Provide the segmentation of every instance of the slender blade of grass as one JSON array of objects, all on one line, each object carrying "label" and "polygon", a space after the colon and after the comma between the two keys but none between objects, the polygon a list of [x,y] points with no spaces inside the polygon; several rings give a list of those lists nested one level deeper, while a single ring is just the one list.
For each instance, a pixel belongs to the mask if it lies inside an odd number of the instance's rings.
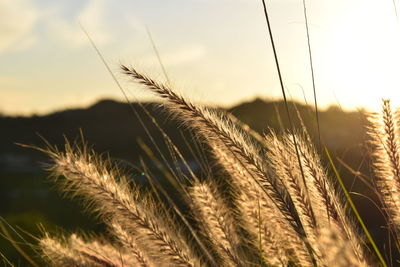
[{"label": "slender blade of grass", "polygon": [[303,0],[303,7],[305,22],[306,29],[307,43],[308,48],[309,60],[311,74],[313,90],[314,99],[315,113],[317,125],[318,140],[319,146],[320,151],[322,147],[321,144],[321,139],[320,126],[318,108],[316,90],[313,61],[309,31],[308,17],[307,12],[306,2],[307,1]]},{"label": "slender blade of grass", "polygon": [[147,34],[152,45],[153,50],[157,58],[159,64],[162,70],[162,71],[167,83],[167,85],[171,85],[171,83],[165,67],[163,63],[160,55],[149,28],[148,29],[147,24],[145,28],[147,33]]},{"label": "slender blade of grass", "polygon": [[8,260],[4,254],[0,252],[0,256],[3,260],[3,261],[5,267],[7,262],[11,267],[12,267],[16,266]]},{"label": "slender blade of grass", "polygon": [[[266,4],[265,0],[262,0],[263,8],[264,13],[267,25],[269,35],[273,51],[274,57],[275,62],[277,70],[282,93],[284,99],[285,107],[288,119],[290,126],[290,131],[292,135],[295,149],[300,170],[301,174],[305,187],[306,195],[309,200],[309,196],[303,168],[301,160],[298,146],[296,138],[294,131],[294,125],[291,118],[290,114],[286,95],[284,87],[283,80],[280,67],[276,49],[275,44],[273,37],[272,30],[269,18]],[[311,209],[312,216],[315,218],[314,212]],[[314,256],[314,255],[311,249],[309,254]],[[315,258],[312,259],[316,266],[316,263]]]},{"label": "slender blade of grass", "polygon": [[19,243],[15,241],[8,231],[4,225],[3,221],[2,223],[3,218],[1,217],[2,220],[0,220],[0,228],[1,230],[7,238],[8,240],[12,245],[18,252],[24,258],[33,266],[35,267],[39,267],[39,266],[32,258],[28,256],[24,250],[17,244]]}]

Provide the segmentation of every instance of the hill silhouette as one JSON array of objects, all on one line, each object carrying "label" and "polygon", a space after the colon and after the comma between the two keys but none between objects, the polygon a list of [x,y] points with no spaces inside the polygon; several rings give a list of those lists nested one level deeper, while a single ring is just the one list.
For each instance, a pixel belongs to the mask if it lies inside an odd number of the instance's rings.
[{"label": "hill silhouette", "polygon": [[[5,165],[4,159],[6,155],[18,156],[27,155],[40,159],[40,155],[31,150],[23,149],[14,144],[19,143],[43,146],[44,142],[41,137],[47,140],[50,144],[62,147],[66,138],[72,140],[78,138],[81,130],[88,143],[98,152],[110,152],[113,156],[133,160],[137,160],[141,152],[136,140],[141,139],[150,142],[144,128],[140,124],[139,119],[132,113],[132,108],[136,110],[156,142],[161,143],[162,136],[137,103],[133,103],[131,108],[128,104],[110,100],[103,100],[85,109],[71,109],[57,112],[42,116],[22,117],[0,117],[0,162]],[[340,154],[346,150],[351,150],[360,145],[364,142],[364,129],[365,119],[363,114],[359,112],[344,112],[337,108],[333,107],[319,113],[322,139],[327,146]],[[288,127],[288,121],[283,101],[268,102],[260,99],[255,99],[254,101],[243,103],[227,110],[259,133],[266,133],[270,129],[279,132]],[[143,103],[159,124],[178,145],[183,143],[182,134],[186,138],[190,138],[187,132],[177,121],[173,119],[161,108],[159,103]],[[295,104],[311,135],[316,136],[315,116],[312,107],[307,106],[296,103]],[[299,126],[298,117],[293,103],[289,103],[290,109],[295,122]]]}]

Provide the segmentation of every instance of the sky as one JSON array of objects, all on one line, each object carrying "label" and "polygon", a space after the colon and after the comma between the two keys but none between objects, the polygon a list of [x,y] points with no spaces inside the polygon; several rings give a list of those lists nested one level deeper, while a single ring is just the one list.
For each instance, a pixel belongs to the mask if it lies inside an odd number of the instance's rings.
[{"label": "sky", "polygon": [[[123,96],[91,45],[80,26],[84,27],[94,41],[129,96],[133,100],[151,99],[151,95],[142,87],[132,82],[119,72],[119,64],[124,63],[132,66],[161,82],[165,81],[146,28],[150,31],[174,89],[195,102],[214,105],[229,106],[258,97],[269,99],[279,99],[282,95],[260,0],[56,0],[0,0],[0,113],[14,115],[44,114],[66,108],[85,107],[105,98],[122,100]],[[379,108],[382,98],[391,98],[395,106],[400,104],[400,24],[396,12],[398,0],[306,0],[318,104],[324,108],[335,104],[349,110],[363,107],[373,110]],[[287,96],[301,102],[313,103],[313,95],[302,0],[266,0]]]}]

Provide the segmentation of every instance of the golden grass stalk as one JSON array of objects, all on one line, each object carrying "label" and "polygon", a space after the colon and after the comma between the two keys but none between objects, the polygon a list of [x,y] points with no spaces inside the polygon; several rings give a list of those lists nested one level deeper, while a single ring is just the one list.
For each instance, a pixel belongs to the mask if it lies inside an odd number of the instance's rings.
[{"label": "golden grass stalk", "polygon": [[376,185],[381,194],[383,202],[389,215],[390,223],[395,225],[395,229],[400,229],[400,141],[399,132],[400,126],[399,124],[400,120],[396,119],[390,104],[390,100],[383,100],[382,110],[382,114],[372,114],[369,119],[371,125],[368,132],[371,139],[371,143],[373,147],[372,154],[374,171],[376,178]]},{"label": "golden grass stalk", "polygon": [[74,234],[67,238],[63,238],[59,240],[52,238],[47,234],[42,238],[39,245],[43,253],[53,264],[53,266],[87,266],[110,267],[138,266],[138,262],[129,254],[125,253],[123,249],[118,249],[110,245],[111,244],[102,243],[96,240],[88,242],[85,241]]},{"label": "golden grass stalk", "polygon": [[[334,188],[329,181],[326,170],[323,167],[320,159],[307,133],[304,131],[303,135],[298,135],[297,139],[303,167],[305,179],[310,198],[310,202],[317,220],[318,227],[327,227],[332,221],[338,221],[337,207],[340,207],[339,203],[339,199]],[[292,141],[286,136],[286,144],[290,147],[294,146]]]},{"label": "golden grass stalk", "polygon": [[[151,199],[142,197],[138,189],[129,187],[127,181],[116,168],[111,168],[109,161],[103,161],[92,152],[76,149],[74,149],[67,143],[65,152],[63,153],[53,150],[48,151],[54,162],[52,169],[55,174],[64,176],[63,183],[63,190],[70,191],[74,194],[85,198],[95,211],[107,221],[111,218],[118,221],[125,230],[136,237],[151,256],[162,262],[168,262],[177,266],[195,266],[199,265],[199,261],[184,240],[180,232],[166,225],[168,221],[166,214],[159,214]],[[121,177],[117,183],[116,177]]]},{"label": "golden grass stalk", "polygon": [[86,260],[78,253],[74,250],[63,244],[58,240],[52,238],[47,235],[40,240],[39,246],[42,252],[42,256],[53,266],[62,266],[71,267],[75,266],[78,267],[82,266],[87,266],[91,263]]},{"label": "golden grass stalk", "polygon": [[125,66],[121,66],[122,71],[138,82],[145,85],[149,89],[161,97],[167,100],[167,108],[186,125],[196,131],[198,135],[209,141],[220,141],[227,145],[232,154],[248,169],[251,176],[272,201],[273,205],[277,205],[277,210],[290,224],[299,235],[304,235],[304,231],[290,196],[280,180],[268,172],[268,168],[264,159],[264,150],[259,146],[254,144],[253,138],[244,131],[239,128],[228,118],[222,114],[217,113],[209,109],[194,105],[171,90],[168,86],[158,83],[144,75],[138,72],[133,68],[129,68]]},{"label": "golden grass stalk", "polygon": [[[271,210],[268,204],[267,208],[262,200],[256,197],[253,197],[243,194],[237,198],[237,207],[240,212],[243,230],[244,228],[249,234],[249,242],[257,249],[260,260],[258,262],[264,262],[272,266],[286,266],[291,259],[294,263],[298,259],[290,256],[290,249],[294,246],[287,240],[293,240],[294,238],[289,237],[286,239],[283,238],[285,232],[278,221],[272,216],[267,214],[265,211]],[[310,258],[306,256],[306,263]],[[305,256],[308,250],[304,250]],[[304,264],[305,267],[310,265]]]},{"label": "golden grass stalk", "polygon": [[318,229],[317,222],[312,209],[310,200],[305,192],[306,188],[303,182],[300,170],[297,163],[296,158],[295,151],[292,149],[290,137],[287,137],[282,143],[275,134],[270,134],[272,135],[266,136],[268,149],[267,156],[270,162],[271,167],[275,170],[277,177],[280,177],[288,190],[293,200],[297,210],[308,240],[311,242],[311,245],[315,245],[316,240],[318,233]]},{"label": "golden grass stalk", "polygon": [[224,200],[217,190],[217,186],[206,183],[196,182],[190,189],[191,203],[197,220],[203,227],[204,234],[208,236],[211,241],[214,248],[222,260],[224,266],[244,266],[241,258],[238,253],[239,239],[232,215]]},{"label": "golden grass stalk", "polygon": [[307,132],[303,130],[303,135],[298,137],[298,141],[301,158],[303,162],[305,176],[312,206],[317,218],[318,218],[320,228],[335,227],[347,235],[346,237],[351,245],[358,259],[361,263],[365,262],[365,251],[363,250],[364,240],[360,235],[354,223],[349,217],[345,207],[331,179],[329,179],[327,172],[324,168]]},{"label": "golden grass stalk", "polygon": [[243,229],[245,229],[251,236],[249,241],[259,250],[260,257],[266,262],[273,266],[285,265],[290,260],[301,263],[301,266],[313,266],[312,261],[304,242],[298,234],[281,214],[271,200],[261,189],[251,176],[248,169],[244,168],[240,162],[232,156],[232,152],[221,142],[216,141],[211,144],[215,157],[225,170],[230,176],[230,182],[233,187],[233,194],[237,213],[238,221]]},{"label": "golden grass stalk", "polygon": [[350,267],[348,266],[357,267],[361,267],[368,266],[364,263],[359,261],[352,248],[352,245],[343,235],[337,228],[322,228],[318,237],[318,241],[326,266],[339,267]]},{"label": "golden grass stalk", "polygon": [[[286,256],[287,244],[284,239],[275,237],[280,233],[280,225],[277,221],[277,218],[273,219],[275,211],[269,200],[244,168],[231,156],[231,152],[226,149],[225,145],[220,142],[213,142],[212,145],[214,155],[224,169],[230,176],[230,182],[231,182],[236,209],[238,220],[242,222],[241,227],[251,234],[250,242],[260,251],[260,255],[264,261],[270,264],[275,265],[283,262],[287,262]],[[260,202],[264,204],[269,203],[260,209]],[[268,227],[265,225],[268,221]]]},{"label": "golden grass stalk", "polygon": [[[306,188],[302,182],[300,170],[296,161],[296,154],[293,141],[290,134],[285,134],[281,142],[276,135],[272,134],[266,137],[268,141],[269,157],[279,177],[285,181],[299,211],[300,216],[309,241],[319,256],[317,236],[319,235],[319,229],[329,227],[336,227],[345,233],[357,256],[361,263],[365,262],[365,253],[363,249],[363,241],[354,224],[349,218],[345,209],[334,187],[323,168],[320,160],[306,132],[296,137],[303,168],[304,177],[307,184]],[[308,194],[303,193],[308,189]],[[311,216],[315,214],[314,218]]]},{"label": "golden grass stalk", "polygon": [[88,260],[96,263],[100,266],[113,266],[117,267],[132,266],[139,266],[138,261],[128,253],[122,248],[116,248],[111,245],[104,242],[101,242],[95,239],[91,241],[87,242],[82,239],[75,234],[72,234],[68,240],[69,246],[79,253],[82,257]]},{"label": "golden grass stalk", "polygon": [[114,223],[111,223],[112,230],[111,228],[113,234],[127,251],[128,251],[135,257],[137,262],[137,266],[144,267],[154,267],[156,266],[150,258],[146,254],[138,245],[133,235],[131,235],[121,227],[122,226],[117,223],[119,222],[112,222]]}]

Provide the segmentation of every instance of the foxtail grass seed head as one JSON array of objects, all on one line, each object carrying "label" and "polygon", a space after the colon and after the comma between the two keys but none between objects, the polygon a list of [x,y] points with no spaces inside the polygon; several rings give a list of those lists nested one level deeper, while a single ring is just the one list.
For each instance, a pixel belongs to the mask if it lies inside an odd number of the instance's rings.
[{"label": "foxtail grass seed head", "polygon": [[[61,189],[72,197],[76,196],[85,201],[88,210],[95,212],[108,228],[109,242],[102,238],[86,238],[73,234],[68,237],[55,238],[46,232],[38,244],[44,260],[51,266],[93,266],[118,267],[139,266],[144,267],[167,266],[192,267],[213,266],[217,263],[223,267],[241,266],[378,266],[366,259],[368,249],[347,211],[343,199],[331,179],[306,130],[280,136],[272,132],[262,137],[232,116],[194,104],[174,92],[169,85],[161,84],[129,67],[121,66],[123,72],[166,101],[165,108],[192,131],[211,153],[213,164],[220,172],[208,172],[208,177],[201,177],[177,181],[182,189],[185,213],[170,209],[158,198],[131,181],[128,175],[109,160],[99,156],[85,145],[80,147],[67,142],[63,152],[50,147],[47,152],[53,162],[50,168]],[[378,188],[392,224],[398,228],[400,224],[400,157],[399,120],[391,109],[389,101],[384,101],[382,114],[371,116],[369,132],[372,140],[374,165]],[[181,223],[181,219],[186,217],[193,227]],[[202,254],[203,248],[207,249],[207,257]],[[204,242],[198,243],[198,237],[204,238]]]}]

